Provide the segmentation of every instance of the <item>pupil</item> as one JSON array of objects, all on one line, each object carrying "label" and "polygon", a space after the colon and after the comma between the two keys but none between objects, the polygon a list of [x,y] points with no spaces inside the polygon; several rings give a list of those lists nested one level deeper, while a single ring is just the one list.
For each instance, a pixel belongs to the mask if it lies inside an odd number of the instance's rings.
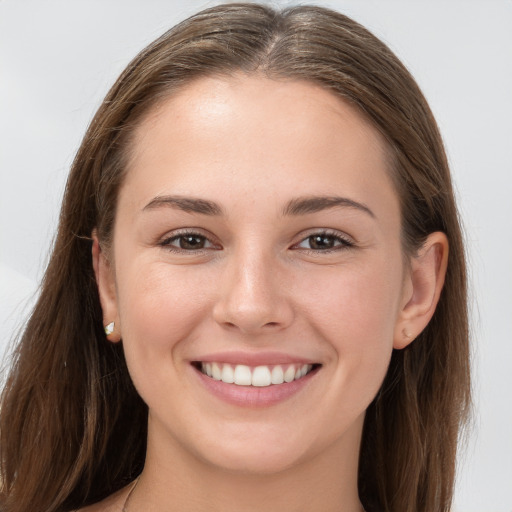
[{"label": "pupil", "polygon": [[203,237],[195,236],[182,236],[180,239],[180,248],[185,249],[196,249],[201,248],[204,246],[204,242],[202,238]]},{"label": "pupil", "polygon": [[325,235],[316,235],[310,237],[310,246],[314,249],[321,249],[332,248],[334,243],[332,237]]}]

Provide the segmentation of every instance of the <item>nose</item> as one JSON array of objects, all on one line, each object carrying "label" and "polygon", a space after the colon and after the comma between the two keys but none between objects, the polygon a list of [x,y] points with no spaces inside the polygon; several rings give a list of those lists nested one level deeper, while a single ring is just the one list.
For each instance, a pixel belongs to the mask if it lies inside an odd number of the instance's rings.
[{"label": "nose", "polygon": [[293,307],[287,293],[284,276],[285,272],[273,257],[248,251],[247,253],[233,257],[226,266],[218,297],[213,309],[213,315],[216,322],[222,326],[238,330],[245,334],[254,334],[280,330],[289,326],[293,319]]}]

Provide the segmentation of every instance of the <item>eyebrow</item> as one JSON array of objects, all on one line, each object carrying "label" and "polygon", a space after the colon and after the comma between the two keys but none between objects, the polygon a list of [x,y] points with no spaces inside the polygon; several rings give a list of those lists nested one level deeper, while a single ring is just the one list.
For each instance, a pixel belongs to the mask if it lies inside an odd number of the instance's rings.
[{"label": "eyebrow", "polygon": [[[296,216],[319,212],[328,209],[339,207],[352,208],[363,212],[375,219],[375,214],[371,211],[369,207],[361,203],[348,198],[336,196],[308,196],[291,199],[282,211],[282,216]],[[224,212],[221,206],[214,202],[209,200],[190,197],[165,195],[167,196],[158,196],[151,200],[143,209],[143,211],[155,209],[161,207],[169,207],[192,213],[213,216],[223,216]]]},{"label": "eyebrow", "polygon": [[170,207],[192,213],[214,216],[219,215],[223,215],[223,209],[215,202],[203,199],[180,196],[157,196],[148,203],[143,209],[143,211],[150,210],[165,206]]},{"label": "eyebrow", "polygon": [[283,215],[288,216],[302,215],[311,213],[315,213],[323,210],[338,207],[345,207],[359,210],[367,214],[373,218],[375,218],[375,214],[371,211],[369,207],[361,203],[348,198],[336,196],[309,196],[292,199],[286,206],[283,211]]}]

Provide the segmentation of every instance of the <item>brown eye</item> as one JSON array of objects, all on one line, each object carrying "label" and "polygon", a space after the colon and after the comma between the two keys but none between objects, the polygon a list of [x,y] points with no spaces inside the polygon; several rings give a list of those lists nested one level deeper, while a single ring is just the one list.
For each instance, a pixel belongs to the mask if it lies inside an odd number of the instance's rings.
[{"label": "brown eye", "polygon": [[208,240],[205,236],[195,233],[184,233],[169,238],[161,242],[160,245],[172,251],[192,252],[215,248],[214,244]]},{"label": "brown eye", "polygon": [[327,249],[332,249],[335,245],[335,240],[333,236],[329,235],[314,235],[307,238],[311,249],[318,250]]},{"label": "brown eye", "polygon": [[203,249],[205,246],[206,238],[198,235],[183,235],[178,238],[180,248],[186,250],[192,250]]},{"label": "brown eye", "polygon": [[310,250],[311,251],[326,252],[335,250],[339,250],[353,246],[352,242],[337,234],[325,233],[316,233],[301,241],[295,248]]}]

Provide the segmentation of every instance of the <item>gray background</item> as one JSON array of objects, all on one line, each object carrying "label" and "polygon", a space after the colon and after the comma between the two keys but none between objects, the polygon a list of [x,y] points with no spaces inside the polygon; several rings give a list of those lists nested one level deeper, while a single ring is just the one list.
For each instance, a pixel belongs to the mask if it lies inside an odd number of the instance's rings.
[{"label": "gray background", "polygon": [[[472,512],[512,512],[512,173],[512,0],[451,1],[333,0],[318,3],[352,16],[388,43],[414,74],[430,103],[445,139],[466,230],[471,276],[475,416],[468,447],[460,458],[455,511]],[[197,1],[90,0],[58,1],[0,0],[0,349],[5,350],[16,329],[23,323],[43,272],[57,224],[59,206],[68,169],[88,123],[111,83],[135,54],[174,23],[213,2]],[[283,1],[274,5],[290,5]]]}]

